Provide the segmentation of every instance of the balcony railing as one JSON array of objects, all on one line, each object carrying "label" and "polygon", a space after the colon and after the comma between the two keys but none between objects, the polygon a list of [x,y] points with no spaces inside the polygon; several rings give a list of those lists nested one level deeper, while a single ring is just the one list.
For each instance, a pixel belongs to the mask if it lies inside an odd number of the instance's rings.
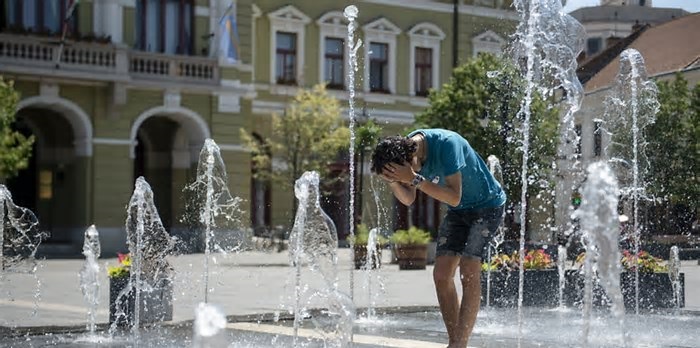
[{"label": "balcony railing", "polygon": [[[178,82],[196,84],[219,84],[219,68],[216,60],[208,58],[159,54],[137,51],[115,45],[74,42],[65,43],[62,48],[58,41],[51,42],[37,37],[0,34],[0,71],[10,69],[14,72],[45,75],[50,71],[60,70],[63,75],[79,74],[83,78],[94,78],[100,80],[117,80],[122,81],[127,77],[133,80],[164,82]],[[60,54],[60,64],[58,60]]]},{"label": "balcony railing", "polygon": [[178,56],[172,56],[142,52],[132,51],[129,60],[129,66],[130,74],[135,77],[149,79],[162,79],[179,80],[191,82],[197,82],[218,81],[218,65],[216,60],[198,57]]}]

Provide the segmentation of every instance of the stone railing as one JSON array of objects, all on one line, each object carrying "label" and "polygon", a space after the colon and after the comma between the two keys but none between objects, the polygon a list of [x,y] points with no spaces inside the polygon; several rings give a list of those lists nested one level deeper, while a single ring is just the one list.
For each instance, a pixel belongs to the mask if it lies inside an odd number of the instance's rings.
[{"label": "stone railing", "polygon": [[[114,71],[116,67],[116,59],[117,51],[113,45],[97,45],[81,43],[67,43],[61,47],[59,38],[53,41],[43,40],[35,37],[0,34],[0,61],[6,64],[29,66],[33,68],[64,68],[74,70],[104,72]],[[60,54],[60,62],[57,60]]]},{"label": "stone railing", "polygon": [[174,56],[142,52],[132,51],[129,58],[129,69],[130,73],[134,78],[145,79],[154,79],[177,80],[185,82],[218,82],[218,65],[216,60],[207,58],[183,56]]},{"label": "stone railing", "polygon": [[123,46],[107,44],[68,42],[61,47],[59,39],[52,40],[38,37],[0,34],[0,71],[7,70],[17,73],[72,76],[90,79],[122,81],[126,79],[144,81],[144,80],[167,83],[178,82],[200,84],[219,84],[219,69],[217,61],[209,58],[158,54],[131,50]]}]

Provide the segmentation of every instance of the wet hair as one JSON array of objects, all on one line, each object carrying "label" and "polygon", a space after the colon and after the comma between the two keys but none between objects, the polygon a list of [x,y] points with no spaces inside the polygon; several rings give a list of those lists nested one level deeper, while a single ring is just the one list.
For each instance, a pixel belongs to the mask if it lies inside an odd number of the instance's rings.
[{"label": "wet hair", "polygon": [[417,146],[413,140],[402,136],[390,136],[380,140],[376,146],[372,156],[371,170],[373,173],[380,174],[385,166],[389,163],[394,163],[401,164],[405,162],[410,162],[413,154],[415,151]]}]

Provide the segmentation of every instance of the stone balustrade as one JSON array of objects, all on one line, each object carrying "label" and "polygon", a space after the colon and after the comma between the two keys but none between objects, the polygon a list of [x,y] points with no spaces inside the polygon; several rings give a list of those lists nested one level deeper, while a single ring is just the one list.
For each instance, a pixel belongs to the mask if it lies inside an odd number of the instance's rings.
[{"label": "stone balustrade", "polygon": [[60,46],[60,39],[43,38],[31,36],[0,34],[0,71],[41,75],[70,76],[100,80],[122,81],[126,80],[170,83],[175,82],[185,82],[189,84],[204,84],[217,85],[219,81],[219,69],[217,61],[212,58],[162,54],[137,51],[121,46],[109,44],[74,42],[70,41]]}]

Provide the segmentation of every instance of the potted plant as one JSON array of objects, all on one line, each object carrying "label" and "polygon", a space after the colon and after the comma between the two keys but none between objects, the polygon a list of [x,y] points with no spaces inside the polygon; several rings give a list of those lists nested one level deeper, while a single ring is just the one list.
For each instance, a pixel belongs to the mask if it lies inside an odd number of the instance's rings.
[{"label": "potted plant", "polygon": [[390,237],[390,241],[393,243],[400,270],[404,270],[425,269],[427,262],[428,244],[431,238],[429,233],[412,225],[408,230],[398,230]]},{"label": "potted plant", "polygon": [[[661,259],[652,255],[646,251],[640,251],[636,256],[628,250],[623,250],[620,262],[622,269],[620,276],[620,284],[624,305],[627,310],[635,310],[637,293],[636,288],[636,270],[638,270],[639,280],[639,308],[649,310],[684,306],[684,274],[680,272],[678,279],[679,285],[678,304],[675,296],[673,283],[670,276],[668,265]],[[571,294],[567,304],[574,305],[580,304],[583,297],[584,276],[581,270],[586,257],[586,253],[580,253],[576,259],[575,265],[580,269],[567,272],[567,281],[566,292]],[[600,284],[594,284],[594,304],[598,306],[605,306],[610,302]]]},{"label": "potted plant", "polygon": [[368,261],[368,244],[370,235],[370,231],[365,224],[358,224],[356,227],[356,231],[354,236],[349,236],[348,241],[353,245],[354,255],[354,261],[355,269],[361,269],[363,266],[369,269],[375,269],[381,267],[381,250],[388,242],[387,238],[379,234],[376,235],[374,240],[376,253],[377,256]]},{"label": "potted plant", "polygon": [[[129,254],[118,253],[118,266],[108,266],[109,286],[109,325],[116,323],[116,327],[130,327],[134,323],[135,307],[135,288],[130,288],[132,259]],[[147,279],[141,280],[148,285],[148,289],[142,289],[139,317],[141,323],[148,323],[172,320],[173,307],[172,302],[173,288],[172,279],[164,275],[155,280]]]},{"label": "potted plant", "polygon": [[[501,307],[512,307],[517,306],[519,287],[519,275],[520,256],[518,250],[510,254],[499,254],[492,258],[490,262],[486,261],[482,263],[481,285],[482,289],[482,303],[486,303],[487,295],[489,305]],[[526,252],[524,259],[523,305],[528,306],[554,307],[558,305],[558,274],[551,256],[543,249],[534,249]]]}]

